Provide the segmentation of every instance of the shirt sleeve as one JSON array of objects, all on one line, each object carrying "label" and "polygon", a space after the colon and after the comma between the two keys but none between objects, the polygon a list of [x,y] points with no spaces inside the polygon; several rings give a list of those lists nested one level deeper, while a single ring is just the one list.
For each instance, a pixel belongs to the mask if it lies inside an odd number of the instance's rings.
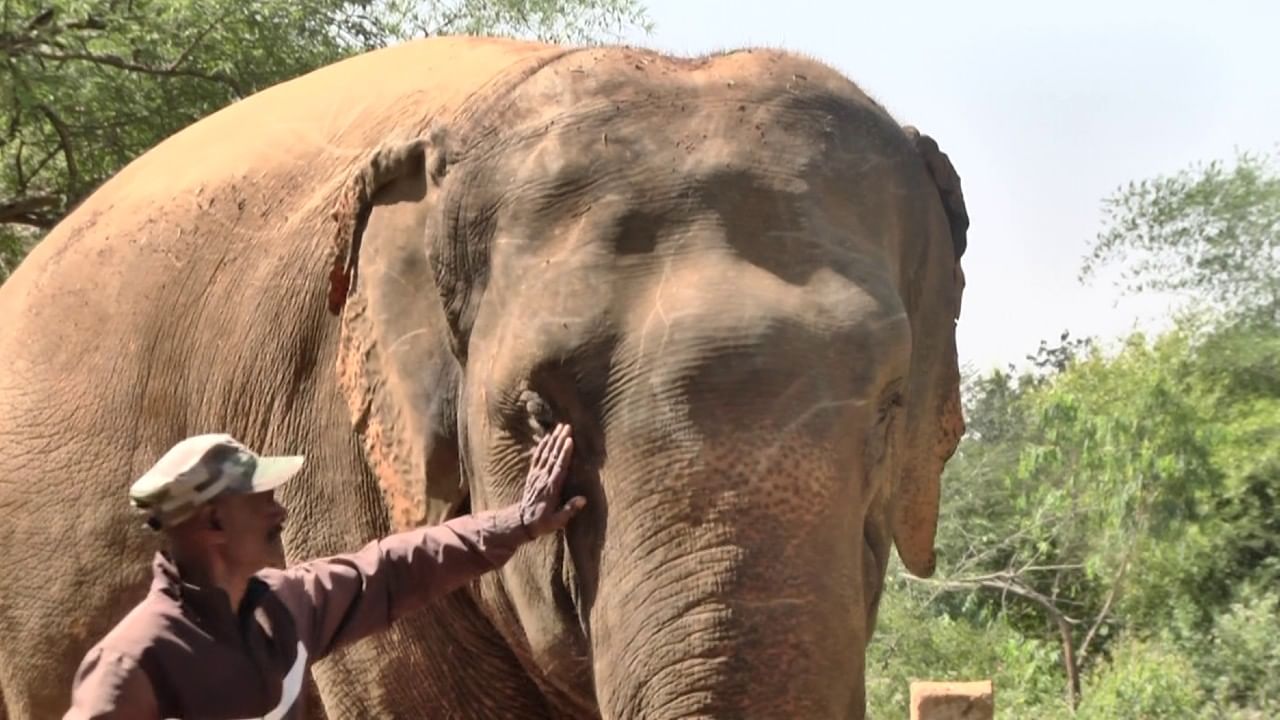
[{"label": "shirt sleeve", "polygon": [[64,720],[117,719],[159,720],[159,710],[150,680],[136,659],[112,650],[100,647],[92,649],[82,662],[74,678],[70,707],[64,716]]},{"label": "shirt sleeve", "polygon": [[357,552],[310,561],[264,577],[294,614],[299,639],[305,644],[309,654],[317,660],[342,645],[384,629],[407,612],[463,586],[484,573],[501,567],[528,537],[516,514],[502,511],[489,511],[458,517],[442,524],[418,528],[370,542]]}]

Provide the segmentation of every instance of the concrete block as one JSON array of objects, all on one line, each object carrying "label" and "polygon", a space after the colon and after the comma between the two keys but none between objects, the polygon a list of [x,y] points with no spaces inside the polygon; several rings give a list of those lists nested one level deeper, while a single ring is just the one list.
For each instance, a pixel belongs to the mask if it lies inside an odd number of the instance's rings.
[{"label": "concrete block", "polygon": [[920,681],[911,683],[910,720],[994,720],[994,696],[992,680],[971,682],[928,682]]}]

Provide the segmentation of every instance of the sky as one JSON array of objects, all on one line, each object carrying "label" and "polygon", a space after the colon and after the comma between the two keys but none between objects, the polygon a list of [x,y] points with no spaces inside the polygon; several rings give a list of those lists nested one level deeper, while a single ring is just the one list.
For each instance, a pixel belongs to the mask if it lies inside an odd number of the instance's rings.
[{"label": "sky", "polygon": [[1078,278],[1081,261],[1104,224],[1103,200],[1128,182],[1170,173],[1210,160],[1233,161],[1238,150],[1280,151],[1280,2],[1160,2],[1145,0],[1049,2],[858,2],[854,0],[642,0],[654,25],[652,33],[630,32],[623,41],[684,55],[751,46],[794,50],[835,66],[886,107],[900,123],[915,125],[938,140],[960,173],[971,223],[964,265],[968,284],[957,338],[961,363],[976,371],[1022,362],[1042,340],[1055,341],[1065,329],[1074,336],[1119,337],[1134,329],[1158,330],[1167,324],[1171,298],[1126,296],[1106,275],[1084,284]]}]

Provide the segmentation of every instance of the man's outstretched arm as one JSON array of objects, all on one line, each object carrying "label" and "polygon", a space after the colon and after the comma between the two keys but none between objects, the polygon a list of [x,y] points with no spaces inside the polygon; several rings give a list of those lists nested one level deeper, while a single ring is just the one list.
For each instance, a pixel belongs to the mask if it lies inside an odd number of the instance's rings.
[{"label": "man's outstretched arm", "polygon": [[481,575],[501,567],[522,544],[565,527],[571,518],[585,506],[585,498],[575,497],[562,504],[560,498],[568,472],[573,443],[568,426],[559,425],[535,446],[522,497],[517,504],[496,510],[473,513],[440,524],[402,532],[371,542],[357,552],[303,563],[277,575],[267,574],[278,594],[292,609],[298,624],[298,632],[313,658],[319,659],[338,646],[379,631],[410,610],[453,591]]}]

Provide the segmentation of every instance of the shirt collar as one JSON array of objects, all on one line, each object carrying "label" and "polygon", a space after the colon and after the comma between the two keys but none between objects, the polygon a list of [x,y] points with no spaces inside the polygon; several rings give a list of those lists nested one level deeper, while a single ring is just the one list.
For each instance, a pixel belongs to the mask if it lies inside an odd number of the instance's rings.
[{"label": "shirt collar", "polygon": [[[228,594],[218,586],[202,587],[183,580],[172,557],[166,551],[158,551],[154,557],[152,590],[157,591],[171,598],[182,607],[200,617],[211,620],[235,621]],[[242,611],[248,611],[258,602],[268,585],[256,576],[250,579],[242,604]]]}]

